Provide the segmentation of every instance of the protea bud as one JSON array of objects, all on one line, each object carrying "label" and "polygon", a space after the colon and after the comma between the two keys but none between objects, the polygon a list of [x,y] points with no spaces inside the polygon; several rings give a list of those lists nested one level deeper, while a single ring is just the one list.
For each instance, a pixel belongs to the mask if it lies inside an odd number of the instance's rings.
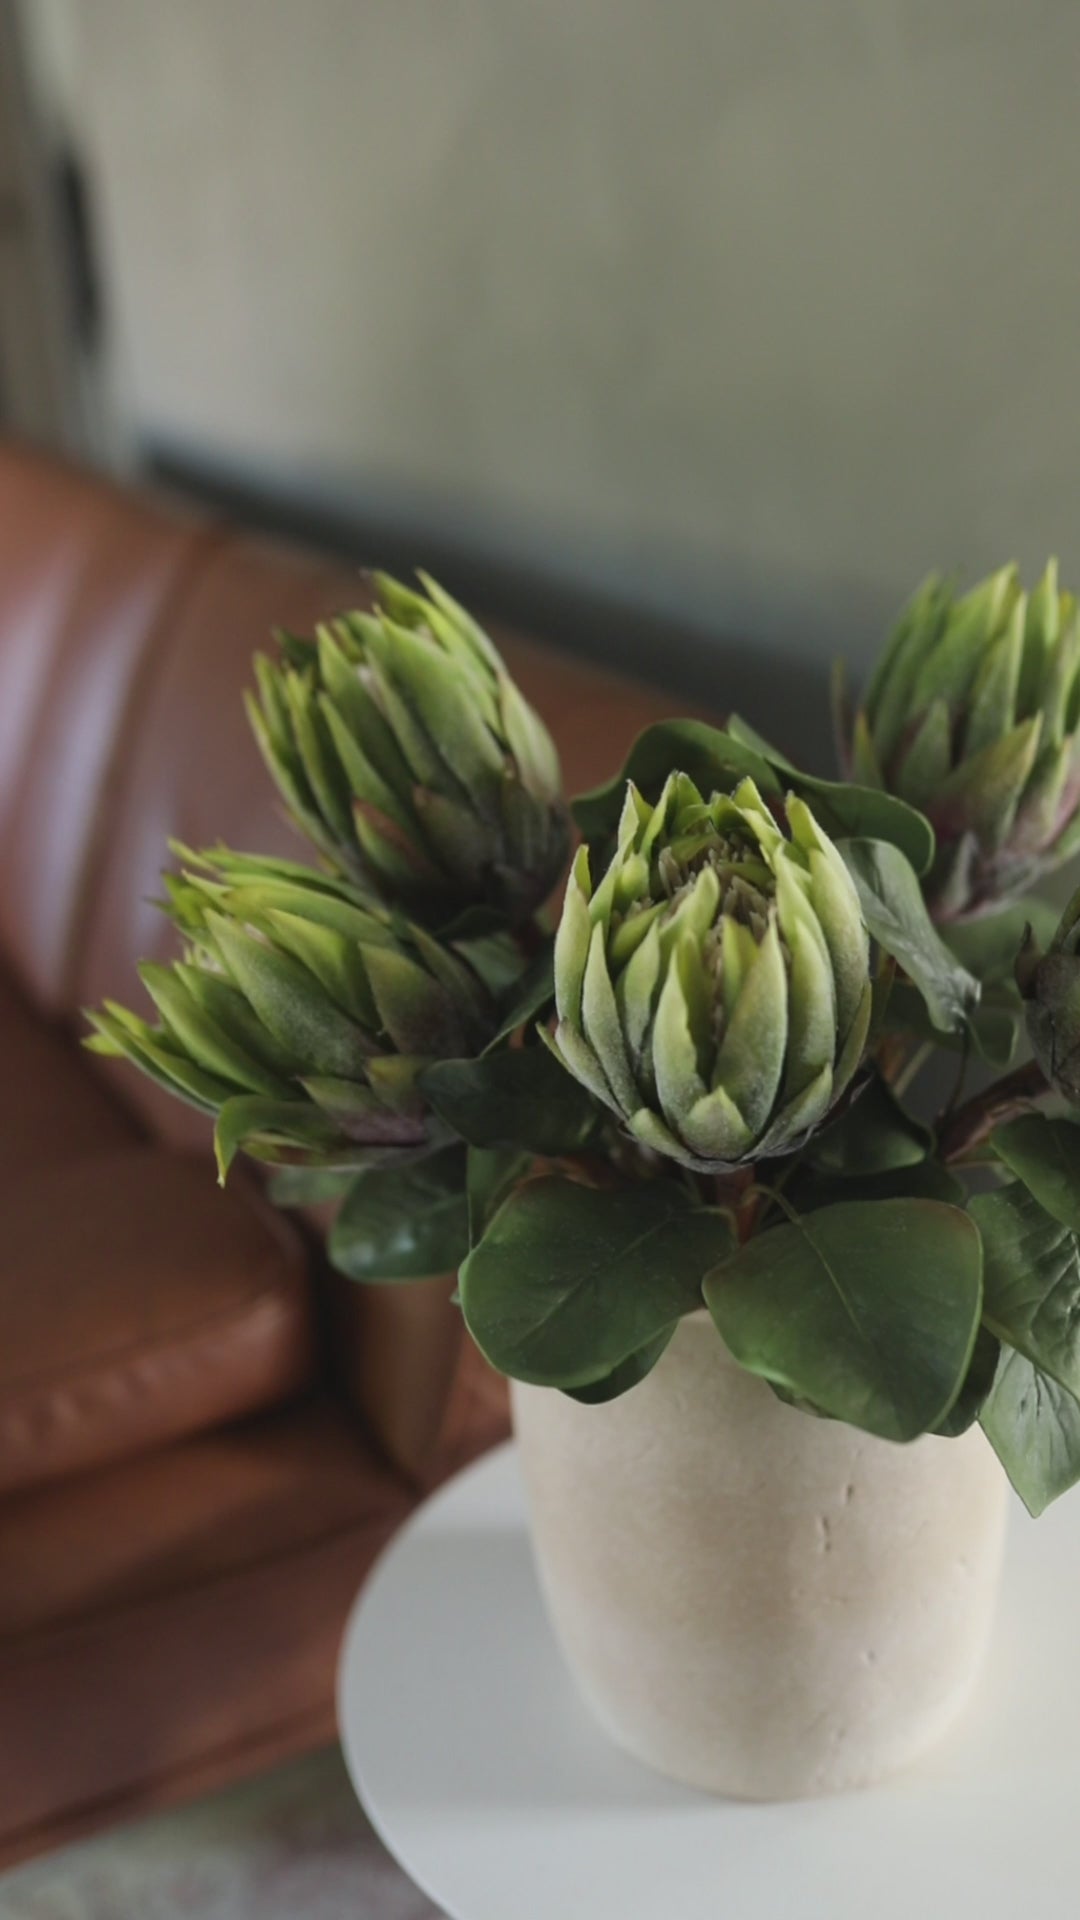
[{"label": "protea bud", "polygon": [[1046,1078],[1071,1104],[1080,1105],[1080,891],[1071,900],[1045,954],[1041,953],[1030,926],[1016,964],[1016,978],[1026,1004],[1026,1023],[1033,1051]]},{"label": "protea bud", "polygon": [[112,1002],[89,1016],[97,1034],[87,1044],[97,1052],[125,1057],[170,1091],[218,1118],[218,1149],[223,1171],[239,1145],[265,1161],[311,1165],[357,1165],[367,1157],[421,1151],[436,1138],[436,1125],[417,1089],[418,1076],[433,1059],[473,1054],[491,1037],[497,1016],[487,988],[461,953],[373,905],[359,890],[295,864],[220,851],[195,857],[183,878],[167,880],[166,910],[185,936],[185,957],[170,965],[144,965],[139,971],[160,1018],[155,1026]]},{"label": "protea bud", "polygon": [[1030,596],[1022,590],[1016,566],[1005,567],[959,598],[933,577],[910,602],[876,670],[854,729],[852,764],[857,780],[890,790],[925,812],[936,829],[939,854],[927,884],[928,904],[940,922],[976,914],[1015,896],[1074,851],[1080,841],[1077,811],[1080,800],[1080,621],[1074,596],[1058,592],[1055,561]]},{"label": "protea bud", "polygon": [[686,774],[673,773],[654,808],[629,784],[615,858],[594,890],[585,848],[575,861],[556,942],[555,976],[558,1023],[552,1044],[567,1069],[616,1113],[640,1142],[699,1171],[716,1171],[794,1149],[820,1124],[850,1081],[862,1057],[870,1016],[869,941],[855,890],[840,855],[800,799],[788,797],[786,836],[748,778],[729,796],[715,795],[707,802]]},{"label": "protea bud", "polygon": [[545,727],[515,686],[488,636],[448,594],[424,575],[425,595],[376,574],[374,613],[350,612],[318,628],[314,641],[280,634],[281,663],[257,657],[258,698],[248,695],[248,713],[265,759],[295,821],[338,870],[363,882],[429,925],[442,924],[468,906],[489,906],[519,925],[541,904],[559,878],[568,852],[568,819],[556,750]]}]

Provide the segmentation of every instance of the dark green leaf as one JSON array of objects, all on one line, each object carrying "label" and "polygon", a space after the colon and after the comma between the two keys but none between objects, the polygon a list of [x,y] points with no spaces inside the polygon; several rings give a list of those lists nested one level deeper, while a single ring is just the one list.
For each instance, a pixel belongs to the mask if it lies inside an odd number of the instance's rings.
[{"label": "dark green leaf", "polygon": [[627,784],[631,779],[647,800],[655,804],[669,774],[677,769],[688,775],[707,798],[714,791],[731,792],[743,777],[752,777],[763,794],[777,794],[782,790],[766,759],[755,748],[747,747],[722,730],[696,720],[667,720],[650,725],[635,741],[621,773],[616,778],[572,801],[571,811],[585,839],[596,842],[615,834],[621,812]]},{"label": "dark green leaf", "polygon": [[1037,897],[1028,897],[977,919],[950,923],[942,930],[946,943],[961,964],[983,983],[1003,983],[1014,989],[1014,965],[1024,939],[1025,929],[1030,924],[1041,948],[1046,950],[1057,927],[1060,909]]},{"label": "dark green leaf", "polygon": [[929,872],[936,851],[933,827],[923,814],[896,796],[882,790],[826,780],[802,772],[737,715],[730,716],[726,730],[735,739],[760,753],[788,788],[807,801],[817,821],[831,838],[866,838],[890,842],[904,853],[918,876]]},{"label": "dark green leaf", "polygon": [[1017,995],[1000,983],[993,983],[983,988],[979,1002],[968,1014],[965,1027],[954,1033],[941,1032],[932,1021],[921,993],[905,981],[897,981],[892,988],[884,1023],[886,1029],[914,1033],[953,1053],[970,1046],[993,1066],[1006,1067],[1013,1059],[1023,1022],[1023,1012]]},{"label": "dark green leaf", "polygon": [[815,1136],[807,1156],[812,1165],[822,1172],[852,1177],[878,1174],[924,1161],[932,1143],[931,1131],[908,1114],[890,1087],[875,1074],[843,1113]]},{"label": "dark green leaf", "polygon": [[525,1381],[568,1389],[602,1381],[682,1315],[701,1304],[701,1277],[731,1243],[723,1216],[696,1207],[683,1187],[665,1180],[599,1191],[553,1177],[522,1185],[500,1209],[460,1272],[461,1297],[466,1322],[479,1348],[500,1371]]},{"label": "dark green leaf", "polygon": [[355,1170],[327,1169],[300,1167],[287,1167],[278,1170],[268,1183],[269,1198],[278,1206],[319,1206],[339,1200],[347,1193],[357,1176]]},{"label": "dark green leaf", "polygon": [[950,1410],[933,1431],[945,1437],[958,1437],[978,1420],[993,1385],[1001,1353],[1000,1343],[985,1326],[980,1326],[968,1372],[959,1395]]},{"label": "dark green leaf", "polygon": [[1056,1498],[1080,1481],[1080,1402],[1059,1383],[1032,1365],[1022,1354],[1005,1347],[991,1393],[981,1413],[981,1424],[1010,1480],[1029,1512],[1036,1518]]},{"label": "dark green leaf", "polygon": [[967,1374],[980,1317],[981,1300],[979,1235],[962,1210],[933,1201],[905,1199],[838,1204],[752,1239],[707,1277],[704,1295],[722,1336],[739,1363],[833,1416],[890,1440],[905,1441],[937,1426],[950,1409]]},{"label": "dark green leaf", "polygon": [[799,1169],[784,1191],[797,1213],[809,1213],[842,1202],[913,1198],[938,1200],[953,1205],[964,1204],[964,1187],[938,1160],[929,1158],[919,1163],[865,1176],[822,1175],[807,1164]]},{"label": "dark green leaf", "polygon": [[1080,1233],[1080,1124],[1064,1119],[1052,1119],[1042,1114],[1030,1113],[1003,1124],[994,1131],[990,1143],[999,1157],[1054,1219]]},{"label": "dark green leaf", "polygon": [[330,1232],[329,1251],[333,1266],[353,1280],[378,1282],[415,1280],[455,1272],[468,1251],[465,1150],[457,1146],[403,1167],[371,1168],[357,1177]]},{"label": "dark green leaf", "polygon": [[856,885],[867,927],[878,944],[897,961],[922,993],[935,1027],[948,1032],[959,1029],[979,999],[978,982],[954,959],[929,918],[917,876],[907,858],[894,846],[880,840],[854,839],[839,842],[839,849]]},{"label": "dark green leaf", "polygon": [[579,1150],[595,1131],[600,1117],[596,1104],[545,1046],[486,1054],[482,1059],[442,1061],[425,1070],[420,1079],[420,1088],[436,1112],[460,1136],[476,1147],[517,1146],[539,1155],[555,1156]]},{"label": "dark green leaf", "polygon": [[652,1370],[662,1356],[670,1342],[678,1322],[674,1320],[644,1347],[630,1356],[603,1379],[585,1386],[564,1389],[569,1396],[586,1405],[604,1404],[620,1396],[640,1383]]},{"label": "dark green leaf", "polygon": [[985,1289],[984,1319],[989,1329],[1074,1394],[1080,1394],[1080,1246],[1076,1233],[1046,1212],[1026,1186],[1017,1183],[998,1191],[975,1196],[969,1207],[983,1238]]},{"label": "dark green leaf", "polygon": [[483,1237],[489,1223],[514,1187],[525,1175],[531,1164],[531,1155],[515,1148],[486,1149],[470,1147],[467,1154],[467,1194],[470,1246],[476,1246]]},{"label": "dark green leaf", "polygon": [[517,981],[498,1030],[488,1050],[493,1049],[524,1025],[534,1020],[554,1003],[553,942],[549,942],[533,959]]},{"label": "dark green leaf", "polygon": [[507,915],[494,908],[475,904],[458,912],[439,928],[439,938],[449,944],[464,945],[506,932],[507,924]]}]

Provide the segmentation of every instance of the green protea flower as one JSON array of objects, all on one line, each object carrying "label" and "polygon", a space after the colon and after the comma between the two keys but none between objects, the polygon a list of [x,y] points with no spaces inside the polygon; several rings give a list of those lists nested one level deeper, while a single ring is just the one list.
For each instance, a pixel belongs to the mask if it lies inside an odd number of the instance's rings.
[{"label": "green protea flower", "polygon": [[380,574],[375,576],[375,611],[348,613],[318,628],[314,641],[281,635],[282,662],[257,657],[258,699],[249,694],[247,712],[267,764],[296,823],[338,870],[364,882],[429,925],[441,924],[472,905],[493,908],[517,925],[528,919],[555,886],[569,852],[568,821],[556,751],[545,727],[517,689],[489,638],[453,599],[425,575],[423,596]]},{"label": "green protea flower", "polygon": [[1029,926],[1016,965],[1016,979],[1026,1004],[1026,1025],[1034,1054],[1048,1082],[1073,1105],[1080,1105],[1080,892],[1074,894],[1044,955]]},{"label": "green protea flower", "polygon": [[938,835],[938,856],[926,888],[930,909],[941,922],[976,914],[1019,894],[1080,846],[1080,623],[1075,598],[1057,590],[1056,562],[1051,560],[1037,589],[1025,595],[1015,566],[1007,566],[958,599],[942,581],[932,577],[909,604],[878,666],[855,724],[851,759],[855,779],[894,792],[926,813]]},{"label": "green protea flower", "polygon": [[208,855],[186,855],[190,870],[166,881],[166,910],[185,936],[186,954],[172,965],[145,964],[138,970],[160,1017],[155,1026],[113,1002],[88,1016],[97,1033],[86,1044],[99,1053],[125,1057],[171,1092],[217,1118],[217,1143],[222,1175],[238,1146],[268,1162],[335,1167],[425,1150],[440,1134],[416,1084],[431,1060],[475,1053],[491,1038],[497,1018],[489,990],[460,952],[376,906],[360,890],[296,864],[220,850]]},{"label": "green protea flower", "polygon": [[621,1118],[638,1141],[699,1171],[715,1171],[794,1149],[821,1123],[853,1077],[863,1053],[871,1012],[869,941],[856,893],[840,855],[799,798],[788,797],[786,838],[749,778],[731,795],[705,800],[686,774],[673,773],[654,808],[629,784],[612,865],[594,890],[585,848],[575,860],[556,942],[555,974],[558,1024],[551,1043],[565,1067]]}]

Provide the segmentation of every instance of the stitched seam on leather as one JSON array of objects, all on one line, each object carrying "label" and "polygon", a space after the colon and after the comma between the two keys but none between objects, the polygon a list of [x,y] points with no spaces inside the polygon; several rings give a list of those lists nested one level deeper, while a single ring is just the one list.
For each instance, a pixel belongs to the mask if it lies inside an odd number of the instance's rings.
[{"label": "stitched seam on leather", "polygon": [[139,714],[146,707],[154,681],[171,656],[170,640],[178,630],[183,610],[201,584],[217,552],[230,539],[230,529],[221,522],[208,521],[185,530],[171,579],[165,587],[155,615],[148,623],[125,697],[119,703],[104,775],[95,801],[82,869],[73,890],[64,960],[60,973],[60,1002],[65,1018],[73,1015],[77,988],[79,959],[91,932],[94,908],[107,860],[110,835],[130,779],[132,750],[138,735]]}]

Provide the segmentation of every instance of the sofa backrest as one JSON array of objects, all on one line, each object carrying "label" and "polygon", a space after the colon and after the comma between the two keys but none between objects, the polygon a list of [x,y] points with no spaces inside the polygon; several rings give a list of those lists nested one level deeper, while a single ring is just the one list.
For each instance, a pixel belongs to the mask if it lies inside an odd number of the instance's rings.
[{"label": "sofa backrest", "polygon": [[112,783],[156,648],[187,577],[208,537],[205,528],[28,451],[7,448],[0,452],[0,950],[28,993],[45,1011],[64,1012],[71,1006],[72,966],[89,901],[86,895],[112,808]]}]

